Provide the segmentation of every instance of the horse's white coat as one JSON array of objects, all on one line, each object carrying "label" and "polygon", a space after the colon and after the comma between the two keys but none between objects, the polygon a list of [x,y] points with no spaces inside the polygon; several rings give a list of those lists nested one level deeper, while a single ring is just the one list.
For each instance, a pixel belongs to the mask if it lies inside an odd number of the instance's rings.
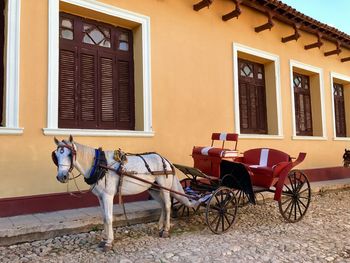
[{"label": "horse's white coat", "polygon": [[[121,191],[121,195],[128,195],[137,194],[149,189],[150,194],[160,203],[162,210],[159,222],[159,230],[161,235],[167,236],[170,228],[170,214],[171,204],[170,195],[172,196],[188,207],[197,207],[200,201],[192,202],[185,197],[163,189],[159,190],[161,191],[150,189],[151,185],[129,177],[124,176]],[[67,144],[76,149],[76,159],[73,159],[73,166],[87,179],[94,163],[95,151],[93,148],[73,142],[73,138],[71,136],[69,141],[59,142],[56,138],[55,141],[58,147],[56,151],[56,155],[58,162],[58,171],[57,178],[60,182],[64,183],[68,181],[70,164],[70,149],[61,146]],[[113,171],[109,170],[106,174],[105,178],[97,182],[92,191],[98,198],[102,211],[104,223],[104,233],[103,242],[109,247],[113,240],[113,230],[112,226],[113,216],[113,199],[118,189],[119,175]],[[125,170],[131,172],[135,172],[135,176],[139,177],[150,182],[156,182],[161,186],[183,193],[183,189],[176,175],[165,175],[155,176],[150,174],[141,158],[136,156],[128,156],[127,162],[124,166]],[[152,171],[163,171],[163,163],[159,155],[152,154],[144,156]],[[119,169],[120,163],[113,160],[114,151],[105,151],[107,162],[109,166],[115,169]],[[172,170],[170,165],[167,161],[167,170]]]}]

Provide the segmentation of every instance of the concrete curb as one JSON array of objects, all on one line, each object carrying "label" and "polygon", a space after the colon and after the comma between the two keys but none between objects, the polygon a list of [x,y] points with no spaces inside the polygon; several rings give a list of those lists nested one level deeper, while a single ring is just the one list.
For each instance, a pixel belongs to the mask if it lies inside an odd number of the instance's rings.
[{"label": "concrete curb", "polygon": [[[4,218],[0,218],[0,246],[4,246],[43,239],[53,238],[59,236],[76,233],[87,232],[98,229],[102,229],[103,225],[102,217],[99,207],[84,208],[71,210],[56,211],[55,212],[16,216]],[[134,224],[150,222],[158,220],[160,213],[160,205],[155,201],[143,201],[126,204],[126,210],[129,224]],[[121,207],[118,205],[114,205],[114,211],[113,226],[125,226],[127,223]]]}]

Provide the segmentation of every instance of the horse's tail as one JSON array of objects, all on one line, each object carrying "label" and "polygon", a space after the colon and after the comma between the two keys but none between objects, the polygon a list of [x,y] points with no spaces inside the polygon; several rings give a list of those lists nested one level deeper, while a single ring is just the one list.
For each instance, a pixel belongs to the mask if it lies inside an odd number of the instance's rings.
[{"label": "horse's tail", "polygon": [[[200,203],[199,201],[191,200],[185,196],[180,195],[173,192],[171,192],[171,196],[186,206],[196,208]],[[173,180],[173,181],[171,189],[178,192],[185,194],[185,193],[181,184],[179,180],[175,174]]]}]

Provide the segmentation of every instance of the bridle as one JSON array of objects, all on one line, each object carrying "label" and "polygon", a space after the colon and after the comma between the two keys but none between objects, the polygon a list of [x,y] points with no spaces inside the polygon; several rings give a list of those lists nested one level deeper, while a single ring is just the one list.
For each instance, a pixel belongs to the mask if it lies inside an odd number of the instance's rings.
[{"label": "bridle", "polygon": [[[57,167],[57,168],[60,166],[68,166],[64,164],[59,164],[58,161],[56,154],[56,153],[59,149],[61,152],[61,154],[64,150],[64,148],[66,148],[70,150],[70,155],[69,153],[70,161],[70,167],[68,171],[68,174],[70,174],[74,168],[74,162],[76,159],[76,148],[74,144],[70,145],[64,141],[61,142],[64,144],[59,145],[56,150],[57,151],[53,151],[51,156],[52,158],[52,160]],[[79,174],[77,177],[80,176]],[[74,178],[73,176],[72,180]],[[70,181],[70,178],[69,179]]]}]

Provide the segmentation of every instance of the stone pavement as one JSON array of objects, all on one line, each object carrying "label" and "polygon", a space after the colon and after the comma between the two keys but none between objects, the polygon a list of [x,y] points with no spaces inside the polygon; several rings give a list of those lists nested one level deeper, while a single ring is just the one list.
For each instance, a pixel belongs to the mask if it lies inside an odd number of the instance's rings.
[{"label": "stone pavement", "polygon": [[[312,188],[314,193],[311,205],[305,217],[299,223],[291,224],[283,222],[275,201],[268,201],[262,205],[249,205],[239,209],[237,220],[234,227],[226,234],[218,236],[213,234],[206,228],[204,216],[200,215],[183,220],[173,220],[172,238],[168,239],[161,239],[157,237],[157,224],[153,223],[134,225],[127,227],[117,227],[115,231],[116,240],[111,252],[103,253],[96,247],[101,234],[98,228],[102,220],[98,208],[88,208],[5,218],[0,218],[0,243],[7,244],[29,240],[44,239],[40,241],[26,242],[21,244],[0,247],[0,262],[161,262],[350,262],[350,190],[339,191],[339,188],[350,187],[350,179],[329,182],[313,183]],[[152,221],[158,217],[159,209],[157,204],[152,201],[145,201],[127,205],[128,216],[133,223]],[[125,220],[120,207],[115,206],[115,222],[117,226],[125,224]],[[80,232],[86,233],[73,234]]]}]

